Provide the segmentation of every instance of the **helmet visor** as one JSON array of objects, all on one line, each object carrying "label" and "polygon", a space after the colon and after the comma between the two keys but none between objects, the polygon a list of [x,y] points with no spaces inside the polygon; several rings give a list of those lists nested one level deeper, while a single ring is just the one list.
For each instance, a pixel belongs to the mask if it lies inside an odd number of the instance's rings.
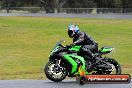
[{"label": "helmet visor", "polygon": [[68,33],[69,37],[73,37],[73,31],[72,30],[68,30]]}]

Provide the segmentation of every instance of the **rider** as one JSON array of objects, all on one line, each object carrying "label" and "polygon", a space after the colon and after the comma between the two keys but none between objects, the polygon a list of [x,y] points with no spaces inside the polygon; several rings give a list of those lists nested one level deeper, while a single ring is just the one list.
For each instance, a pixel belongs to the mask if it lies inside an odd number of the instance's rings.
[{"label": "rider", "polygon": [[91,59],[95,58],[95,55],[93,53],[98,51],[98,43],[97,43],[88,35],[84,32],[79,31],[79,29],[77,25],[69,25],[68,28],[68,33],[69,37],[73,38],[73,43],[69,46],[77,45],[81,45],[82,46],[80,50],[81,53],[91,58]]}]

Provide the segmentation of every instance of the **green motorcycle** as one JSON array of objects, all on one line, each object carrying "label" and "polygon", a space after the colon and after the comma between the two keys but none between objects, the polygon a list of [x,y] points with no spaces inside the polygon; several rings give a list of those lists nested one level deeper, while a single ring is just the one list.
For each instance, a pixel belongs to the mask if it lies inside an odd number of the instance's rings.
[{"label": "green motorcycle", "polygon": [[[50,80],[54,81],[55,82],[59,82],[65,79],[67,77],[65,76],[72,77],[77,77],[75,76],[79,75],[79,68],[81,65],[81,70],[84,70],[86,75],[91,74],[121,74],[121,67],[117,61],[111,58],[102,57],[102,55],[110,53],[114,48],[110,47],[102,47],[98,52],[94,53],[98,59],[96,59],[93,61],[88,57],[87,58],[84,54],[83,57],[79,51],[81,47],[82,46],[74,46],[70,47],[66,46],[64,47],[61,43],[65,41],[60,40],[55,46],[51,52],[50,56],[49,57],[49,61],[45,66],[44,71],[46,75],[46,77]],[[89,60],[87,59],[89,58]]]}]

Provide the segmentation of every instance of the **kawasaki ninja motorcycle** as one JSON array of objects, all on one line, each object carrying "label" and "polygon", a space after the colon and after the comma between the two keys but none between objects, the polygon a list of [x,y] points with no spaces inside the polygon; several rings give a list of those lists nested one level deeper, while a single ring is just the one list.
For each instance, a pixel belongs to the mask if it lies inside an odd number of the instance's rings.
[{"label": "kawasaki ninja motorcycle", "polygon": [[74,77],[78,75],[79,75],[79,68],[81,65],[81,69],[84,70],[86,75],[91,74],[121,74],[121,67],[117,61],[111,58],[101,56],[109,53],[115,48],[109,47],[102,47],[98,52],[94,53],[96,57],[96,59],[92,59],[84,55],[82,56],[81,52],[79,51],[81,47],[82,46],[70,46],[72,47],[67,46],[63,46],[61,43],[65,41],[60,40],[55,46],[51,52],[51,53],[49,57],[49,61],[45,66],[44,71],[46,75],[46,77],[50,80],[54,81],[55,82],[59,82],[65,79],[67,75],[69,77]]}]

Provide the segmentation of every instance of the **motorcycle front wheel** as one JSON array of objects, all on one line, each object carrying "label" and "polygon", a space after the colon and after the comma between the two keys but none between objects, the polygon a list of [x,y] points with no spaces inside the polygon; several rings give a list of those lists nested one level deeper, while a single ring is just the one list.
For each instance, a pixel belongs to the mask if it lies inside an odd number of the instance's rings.
[{"label": "motorcycle front wheel", "polygon": [[45,66],[44,70],[46,77],[50,80],[55,82],[59,82],[65,79],[67,75],[66,67],[63,65],[55,65],[55,61],[54,60],[50,60]]}]

